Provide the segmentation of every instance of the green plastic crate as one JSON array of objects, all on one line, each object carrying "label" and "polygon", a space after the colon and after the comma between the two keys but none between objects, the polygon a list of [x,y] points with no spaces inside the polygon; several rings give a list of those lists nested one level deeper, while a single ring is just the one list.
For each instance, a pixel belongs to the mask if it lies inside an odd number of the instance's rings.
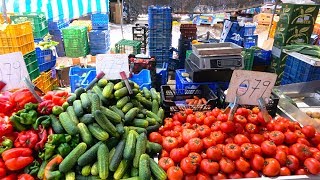
[{"label": "green plastic crate", "polygon": [[31,52],[23,56],[24,58],[24,59],[27,69],[28,72],[31,80],[33,80],[39,76],[40,74],[38,62],[36,56],[36,52],[34,51]]},{"label": "green plastic crate", "polygon": [[140,54],[141,50],[141,47],[142,43],[140,41],[130,40],[123,39],[121,40],[115,45],[116,53],[127,54]]},{"label": "green plastic crate", "polygon": [[77,58],[80,57],[84,57],[89,54],[89,47],[87,46],[88,47],[80,48],[69,48],[71,47],[65,48],[65,52],[67,57]]},{"label": "green plastic crate", "polygon": [[83,49],[88,47],[89,46],[88,39],[87,31],[87,27],[83,26],[69,26],[69,27],[62,29],[62,32],[64,43],[65,48],[74,48]]},{"label": "green plastic crate", "polygon": [[255,50],[254,48],[250,48],[248,49],[244,49],[246,50],[242,51],[242,53],[244,60],[244,70],[252,70],[254,58],[254,54]]}]

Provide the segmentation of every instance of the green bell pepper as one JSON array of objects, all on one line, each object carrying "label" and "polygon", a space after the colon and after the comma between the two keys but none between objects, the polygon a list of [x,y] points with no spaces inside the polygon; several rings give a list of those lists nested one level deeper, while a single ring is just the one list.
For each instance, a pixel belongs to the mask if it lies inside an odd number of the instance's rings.
[{"label": "green bell pepper", "polygon": [[26,105],[25,103],[24,109],[26,109],[28,111],[32,110],[36,110],[38,106],[38,104],[32,103],[27,103]]},{"label": "green bell pepper", "polygon": [[6,138],[5,141],[4,139],[0,147],[0,154],[3,154],[1,153],[7,150],[12,148],[13,146],[13,141],[10,139]]},{"label": "green bell pepper", "polygon": [[70,145],[66,143],[61,143],[63,144],[60,144],[58,148],[57,147],[58,152],[62,157],[66,157],[71,151],[72,149]]},{"label": "green bell pepper", "polygon": [[21,123],[26,125],[30,125],[36,122],[38,114],[35,110],[30,110],[29,112],[25,113],[21,113],[20,116],[22,118],[20,122]]},{"label": "green bell pepper", "polygon": [[49,159],[54,155],[55,145],[49,144],[51,143],[47,143],[46,142],[45,147],[44,159],[47,160]]},{"label": "green bell pepper", "polygon": [[38,126],[41,124],[46,128],[50,126],[51,126],[51,120],[50,116],[44,115],[46,116],[42,116],[36,119],[35,123],[33,124],[33,128],[36,130],[38,130]]}]

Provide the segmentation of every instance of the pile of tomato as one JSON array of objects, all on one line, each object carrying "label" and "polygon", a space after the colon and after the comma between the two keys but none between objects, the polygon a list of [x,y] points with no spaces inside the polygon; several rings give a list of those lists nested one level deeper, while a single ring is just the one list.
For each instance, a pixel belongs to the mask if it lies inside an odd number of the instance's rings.
[{"label": "pile of tomato", "polygon": [[224,114],[222,110],[216,108],[209,112],[194,112],[190,109],[185,110],[185,112],[176,113],[172,118],[166,118],[164,125],[160,128],[158,132],[154,132],[149,135],[149,140],[161,144],[163,149],[158,162],[161,167],[166,171],[170,180],[188,179],[207,180],[213,179],[240,178],[253,178],[263,176],[273,177],[279,176],[315,174],[320,174],[320,133],[316,132],[315,128],[311,126],[306,126],[302,127],[298,122],[293,122],[280,116],[274,119],[270,117],[264,119],[262,114],[258,108],[249,109],[243,108],[238,108],[232,121],[228,121],[228,115]]}]

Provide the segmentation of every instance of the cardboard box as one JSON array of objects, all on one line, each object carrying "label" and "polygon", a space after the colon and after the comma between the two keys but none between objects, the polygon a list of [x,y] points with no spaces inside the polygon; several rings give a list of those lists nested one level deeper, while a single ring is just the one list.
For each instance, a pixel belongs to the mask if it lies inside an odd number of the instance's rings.
[{"label": "cardboard box", "polygon": [[274,41],[274,45],[279,46],[283,46],[293,44],[305,43],[308,44],[310,43],[311,35],[313,31],[313,25],[290,25],[279,23],[278,24],[275,34]]},{"label": "cardboard box", "polygon": [[313,25],[316,21],[317,16],[319,11],[319,5],[296,4],[291,4],[285,3],[281,5],[283,6],[282,7],[281,12],[280,19],[279,23],[289,24],[294,25],[292,24],[299,25]]}]

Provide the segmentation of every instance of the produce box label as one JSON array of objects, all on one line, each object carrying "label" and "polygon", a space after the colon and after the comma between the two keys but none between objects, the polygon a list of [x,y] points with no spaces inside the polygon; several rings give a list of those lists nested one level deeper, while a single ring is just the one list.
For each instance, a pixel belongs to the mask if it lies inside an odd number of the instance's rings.
[{"label": "produce box label", "polygon": [[313,5],[295,4],[283,4],[282,7],[279,23],[292,24],[298,24],[311,25],[315,23],[318,14],[319,8],[319,6],[317,5]]},{"label": "produce box label", "polygon": [[273,72],[277,74],[278,75],[276,83],[276,85],[280,85],[281,79],[282,79],[285,67],[287,58],[288,56],[287,54],[282,52],[280,56],[281,57],[277,57],[273,55],[272,59],[271,68],[271,72]]},{"label": "produce box label", "polygon": [[279,46],[283,46],[293,44],[306,43],[308,44],[309,43],[311,38],[310,39],[313,30],[313,26],[311,25],[293,25],[286,27],[287,26],[280,23],[278,23],[278,26],[275,34],[274,41],[274,45]]}]

